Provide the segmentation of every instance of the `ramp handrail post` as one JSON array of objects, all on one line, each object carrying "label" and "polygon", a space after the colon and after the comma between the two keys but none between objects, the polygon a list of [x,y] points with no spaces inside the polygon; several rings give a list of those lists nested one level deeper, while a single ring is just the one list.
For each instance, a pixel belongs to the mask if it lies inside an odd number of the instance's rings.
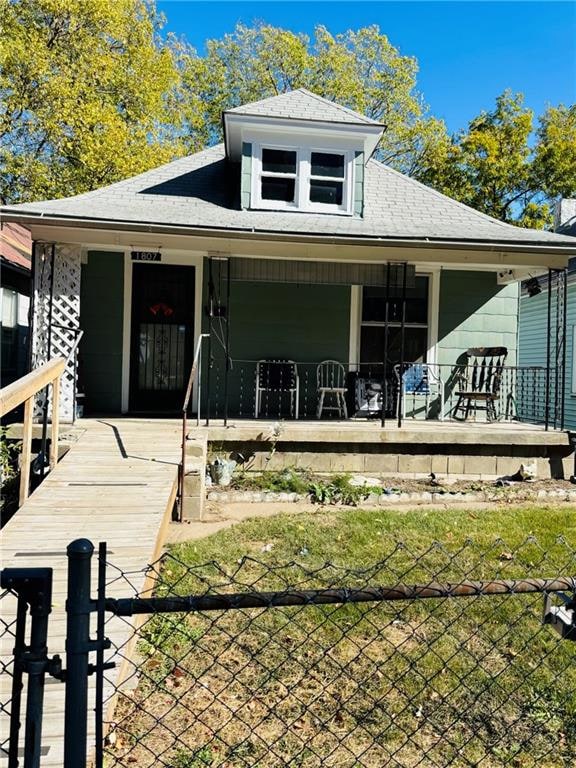
[{"label": "ramp handrail post", "polygon": [[94,550],[93,543],[86,539],[77,539],[67,546],[68,566],[68,595],[66,604],[67,622],[66,649],[66,672],[64,749],[64,768],[85,768],[87,757],[87,734],[89,654],[93,648],[90,639],[90,615],[93,609],[93,604],[90,596],[91,576],[91,561]]}]

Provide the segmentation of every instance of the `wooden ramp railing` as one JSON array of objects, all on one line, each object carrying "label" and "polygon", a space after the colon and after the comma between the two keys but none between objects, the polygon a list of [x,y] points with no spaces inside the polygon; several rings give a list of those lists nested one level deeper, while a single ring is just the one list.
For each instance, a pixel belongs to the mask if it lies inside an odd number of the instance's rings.
[{"label": "wooden ramp railing", "polygon": [[0,417],[4,417],[10,411],[24,403],[24,410],[19,501],[20,507],[28,497],[29,493],[34,401],[35,394],[52,384],[50,469],[54,468],[57,462],[58,452],[60,380],[66,364],[66,360],[60,357],[56,357],[24,376],[0,390]]}]

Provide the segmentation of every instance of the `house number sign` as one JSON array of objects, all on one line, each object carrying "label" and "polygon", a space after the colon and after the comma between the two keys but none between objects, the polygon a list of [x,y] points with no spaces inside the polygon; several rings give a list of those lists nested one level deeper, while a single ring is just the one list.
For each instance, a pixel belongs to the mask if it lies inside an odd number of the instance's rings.
[{"label": "house number sign", "polygon": [[157,262],[161,261],[161,252],[145,251],[131,251],[131,259],[134,261]]}]

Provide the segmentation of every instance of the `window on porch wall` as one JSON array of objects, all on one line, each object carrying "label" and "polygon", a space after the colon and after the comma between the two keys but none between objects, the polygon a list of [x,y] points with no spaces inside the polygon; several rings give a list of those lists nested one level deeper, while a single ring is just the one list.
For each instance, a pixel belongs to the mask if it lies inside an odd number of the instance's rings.
[{"label": "window on porch wall", "polygon": [[[426,354],[428,346],[428,310],[429,276],[416,276],[414,286],[406,288],[406,308],[404,332],[404,362],[426,362]],[[363,287],[360,349],[360,364],[382,363],[386,322],[386,288]],[[393,286],[388,293],[388,363],[391,367],[401,361],[402,288]]]}]

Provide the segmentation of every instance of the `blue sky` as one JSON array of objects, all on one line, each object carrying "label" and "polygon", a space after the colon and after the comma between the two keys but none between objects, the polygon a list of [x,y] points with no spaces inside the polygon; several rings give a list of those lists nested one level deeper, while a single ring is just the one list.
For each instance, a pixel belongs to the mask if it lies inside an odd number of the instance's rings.
[{"label": "blue sky", "polygon": [[231,32],[238,20],[248,24],[260,20],[298,32],[311,33],[317,24],[323,24],[333,33],[377,23],[401,53],[417,57],[420,67],[418,85],[433,114],[444,119],[451,131],[457,131],[483,109],[491,109],[496,96],[507,88],[525,93],[527,104],[538,114],[549,104],[576,103],[576,4],[575,0],[553,1],[468,2],[464,0],[418,2],[409,0],[401,2],[330,0],[325,2],[298,0],[288,2],[203,0],[157,0],[157,7],[167,18],[167,29],[185,37],[198,51],[203,51],[205,40]]}]

